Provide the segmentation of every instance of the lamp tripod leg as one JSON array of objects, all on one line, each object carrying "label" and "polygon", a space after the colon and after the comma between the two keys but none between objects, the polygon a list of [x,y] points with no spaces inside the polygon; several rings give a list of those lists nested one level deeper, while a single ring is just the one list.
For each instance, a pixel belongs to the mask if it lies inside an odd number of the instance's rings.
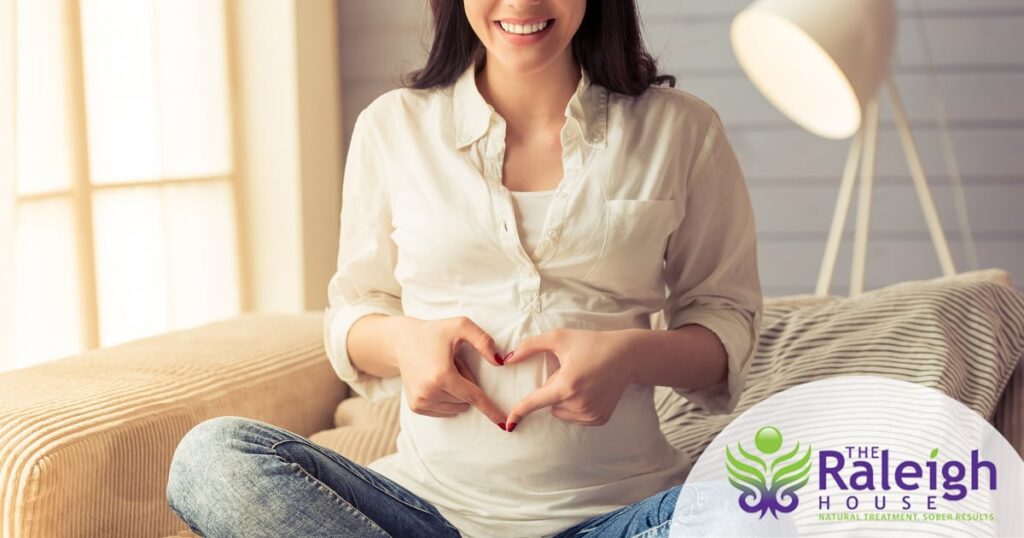
[{"label": "lamp tripod leg", "polygon": [[821,296],[826,296],[832,279],[842,237],[842,233],[847,217],[853,190],[857,175],[862,153],[864,130],[863,125],[855,134],[852,140],[843,174],[824,255],[821,266],[815,294]]},{"label": "lamp tripod leg", "polygon": [[896,87],[891,78],[886,78],[885,84],[888,88],[893,106],[894,114],[903,148],[919,199],[944,276],[950,276],[956,273],[951,254],[928,186],[923,167],[914,142],[904,108]]},{"label": "lamp tripod leg", "polygon": [[854,240],[851,268],[849,296],[853,297],[861,294],[863,290],[868,238],[872,191],[877,143],[877,135],[879,102],[877,96],[867,106],[865,125],[863,161],[861,169],[861,179],[859,191],[856,226]]}]

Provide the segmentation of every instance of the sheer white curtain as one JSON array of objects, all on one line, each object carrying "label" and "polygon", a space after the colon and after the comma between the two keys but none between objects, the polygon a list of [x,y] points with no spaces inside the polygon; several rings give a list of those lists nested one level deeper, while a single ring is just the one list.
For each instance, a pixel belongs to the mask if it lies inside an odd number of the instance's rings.
[{"label": "sheer white curtain", "polygon": [[238,179],[233,165],[232,92],[228,31],[224,0],[0,0],[13,32],[0,30],[0,54],[11,50],[1,62],[0,104],[14,121],[0,123],[12,133],[0,133],[1,209],[5,223],[0,224],[0,276],[0,370],[31,365],[99,346],[107,346],[238,314],[241,303],[236,209]]},{"label": "sheer white curtain", "polygon": [[14,294],[14,263],[13,258],[14,216],[14,88],[15,53],[14,44],[14,0],[0,0],[0,370],[6,363],[5,358],[10,357],[13,363],[14,351],[14,310],[12,298]]}]

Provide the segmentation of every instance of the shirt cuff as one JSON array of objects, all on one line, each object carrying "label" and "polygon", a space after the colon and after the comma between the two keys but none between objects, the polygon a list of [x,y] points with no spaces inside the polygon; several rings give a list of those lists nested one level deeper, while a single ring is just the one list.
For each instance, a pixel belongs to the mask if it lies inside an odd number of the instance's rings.
[{"label": "shirt cuff", "polygon": [[675,329],[687,324],[696,324],[704,327],[713,332],[722,343],[727,353],[728,372],[726,381],[712,386],[695,389],[672,388],[675,392],[711,414],[728,414],[734,411],[745,385],[750,365],[756,350],[757,335],[761,314],[760,310],[755,311],[753,322],[746,314],[734,309],[703,306],[691,306],[673,315],[667,322],[668,329]]},{"label": "shirt cuff", "polygon": [[325,348],[332,367],[340,379],[349,385],[353,391],[373,402],[377,402],[400,394],[402,387],[400,376],[384,378],[364,372],[356,368],[352,363],[347,350],[347,337],[352,327],[360,318],[372,314],[401,315],[402,311],[396,311],[392,306],[370,303],[347,305],[332,312],[330,308],[325,309],[324,322]]}]

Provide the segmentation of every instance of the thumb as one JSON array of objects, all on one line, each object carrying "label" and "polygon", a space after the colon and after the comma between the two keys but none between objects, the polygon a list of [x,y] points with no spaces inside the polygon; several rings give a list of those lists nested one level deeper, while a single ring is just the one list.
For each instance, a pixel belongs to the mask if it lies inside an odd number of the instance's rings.
[{"label": "thumb", "polygon": [[487,332],[474,322],[466,317],[466,322],[460,326],[456,336],[459,340],[466,343],[473,348],[490,363],[500,366],[504,364],[504,359],[499,351],[493,338]]},{"label": "thumb", "polygon": [[459,375],[453,375],[446,378],[445,390],[453,396],[473,406],[479,410],[493,422],[503,429],[506,429],[502,421],[503,413],[497,406],[476,384],[471,382]]},{"label": "thumb", "polygon": [[505,364],[519,363],[538,353],[549,351],[554,352],[555,343],[549,332],[525,338],[519,342],[513,351],[511,356],[506,359]]},{"label": "thumb", "polygon": [[557,381],[560,371],[555,371],[541,387],[526,396],[526,397],[516,404],[507,416],[506,421],[511,432],[516,423],[520,422],[523,417],[539,409],[559,403],[563,400]]}]

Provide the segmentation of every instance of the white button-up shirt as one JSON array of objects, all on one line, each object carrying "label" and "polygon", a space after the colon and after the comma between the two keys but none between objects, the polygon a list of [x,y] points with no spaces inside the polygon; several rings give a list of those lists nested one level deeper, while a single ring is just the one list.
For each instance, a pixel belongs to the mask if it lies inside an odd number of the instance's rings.
[{"label": "white button-up shirt", "polygon": [[[562,421],[545,409],[526,415],[513,434],[501,430],[474,407],[453,417],[431,417],[411,412],[399,377],[383,379],[355,369],[347,353],[347,333],[356,319],[374,313],[434,319],[466,315],[489,333],[502,352],[512,350],[522,338],[561,327],[591,330],[648,329],[658,320],[670,329],[697,323],[716,333],[728,353],[728,381],[702,390],[674,389],[711,412],[731,412],[744,385],[760,325],[762,296],[757,268],[755,222],[745,180],[716,110],[699,98],[678,89],[655,86],[636,99],[593,84],[585,70],[568,105],[561,134],[564,177],[557,186],[532,260],[522,246],[510,193],[502,181],[506,123],[478,91],[472,65],[453,85],[439,90],[394,89],[377,98],[356,118],[345,169],[337,274],[330,280],[324,323],[326,352],[337,374],[358,394],[376,400],[401,394],[400,429],[396,452],[368,465],[434,504],[466,536],[547,536],[682,483],[692,461],[664,440],[653,403],[653,385],[630,384],[606,425],[586,426]],[[504,412],[541,385],[559,364],[549,352],[506,367],[493,366],[466,344],[460,350],[482,389]],[[685,349],[676,360],[687,360]]]}]

